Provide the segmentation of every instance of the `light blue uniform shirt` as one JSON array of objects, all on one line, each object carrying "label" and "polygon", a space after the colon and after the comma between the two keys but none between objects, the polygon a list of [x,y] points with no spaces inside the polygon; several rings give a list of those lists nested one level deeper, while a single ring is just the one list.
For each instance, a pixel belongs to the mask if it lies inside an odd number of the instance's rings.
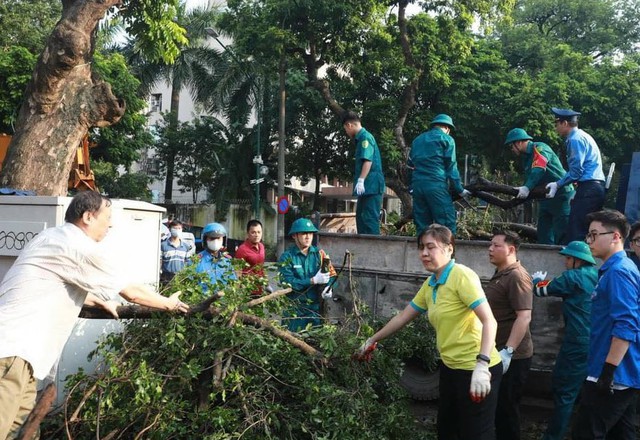
[{"label": "light blue uniform shirt", "polygon": [[[237,276],[232,265],[231,258],[227,253],[217,252],[213,256],[209,251],[205,250],[198,254],[196,270],[197,273],[208,273],[212,284],[218,283],[222,287],[226,286],[231,280],[236,280]],[[203,285],[203,289],[204,293],[208,293],[208,287]]]},{"label": "light blue uniform shirt", "polygon": [[569,171],[557,182],[559,187],[561,187],[570,183],[593,180],[605,181],[605,177],[603,171],[602,160],[599,148],[593,137],[583,130],[575,127],[570,133],[566,140],[567,155]]},{"label": "light blue uniform shirt", "polygon": [[631,388],[640,389],[640,274],[635,264],[626,255],[624,251],[620,251],[609,258],[601,267],[599,271],[600,278],[592,296],[591,327],[588,366],[588,376],[595,378],[599,377],[611,345],[612,336],[629,342],[629,349],[614,372],[614,384]]}]

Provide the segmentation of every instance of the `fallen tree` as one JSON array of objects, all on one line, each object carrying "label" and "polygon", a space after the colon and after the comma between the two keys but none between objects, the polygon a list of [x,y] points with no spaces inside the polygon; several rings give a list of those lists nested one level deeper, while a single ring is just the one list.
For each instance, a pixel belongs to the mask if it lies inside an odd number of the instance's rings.
[{"label": "fallen tree", "polygon": [[[42,438],[61,438],[64,431],[66,438],[139,438],[282,439],[351,438],[355,439],[416,438],[417,429],[406,403],[406,396],[398,382],[402,360],[416,347],[425,347],[425,331],[411,328],[387,342],[370,363],[354,362],[350,356],[377,324],[365,321],[356,313],[341,327],[325,325],[293,334],[280,325],[279,315],[290,305],[285,289],[257,300],[249,297],[255,286],[243,280],[226,287],[224,299],[202,301],[202,291],[197,281],[184,280],[173,288],[183,290],[183,301],[197,305],[185,316],[161,314],[127,306],[118,310],[122,317],[132,316],[158,319],[132,319],[122,333],[109,335],[98,351],[102,366],[95,375],[76,374],[69,381],[68,395],[62,412],[46,421]],[[84,310],[85,315],[96,311]]]},{"label": "fallen tree", "polygon": [[[478,178],[475,182],[464,187],[473,194],[472,195],[486,202],[504,209],[511,209],[530,200],[537,199],[545,199],[547,190],[544,184],[534,187],[527,198],[523,199],[519,199],[515,197],[518,193],[518,190],[512,186],[496,183],[483,178]],[[512,196],[507,200],[502,199],[492,193],[497,193]]]}]

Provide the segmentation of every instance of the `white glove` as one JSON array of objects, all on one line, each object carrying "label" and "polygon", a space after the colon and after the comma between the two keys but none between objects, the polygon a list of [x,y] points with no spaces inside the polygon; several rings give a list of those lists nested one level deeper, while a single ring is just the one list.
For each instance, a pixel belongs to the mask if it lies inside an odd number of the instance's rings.
[{"label": "white glove", "polygon": [[322,298],[325,300],[332,298],[333,293],[331,288],[328,286],[326,286],[323,290],[321,294]]},{"label": "white glove", "polygon": [[377,342],[375,342],[370,338],[365,341],[365,343],[353,354],[352,358],[359,361],[363,362],[367,362],[371,361],[373,356],[373,352],[377,346]]},{"label": "white glove", "polygon": [[459,196],[465,199],[467,199],[471,194],[471,192],[465,189],[463,189],[463,191],[459,193]]},{"label": "white glove", "polygon": [[506,347],[499,351],[499,352],[502,362],[503,370],[503,374],[507,372],[509,368],[512,359],[513,353],[509,353]]},{"label": "white glove", "polygon": [[365,193],[364,179],[363,178],[358,178],[355,189],[357,195],[359,196]]},{"label": "white glove", "polygon": [[482,401],[491,391],[491,375],[488,363],[482,361],[478,361],[474,369],[471,378],[470,391],[470,396],[472,401],[477,403]]},{"label": "white glove", "polygon": [[329,272],[322,272],[321,268],[312,278],[312,283],[315,284],[326,284],[330,281],[330,276]]},{"label": "white glove", "polygon": [[547,275],[547,272],[537,271],[531,275],[534,280],[542,280],[546,279]]},{"label": "white glove", "polygon": [[363,355],[368,351],[371,351],[371,347],[376,343],[371,339],[373,338],[368,338],[358,350],[358,354]]},{"label": "white glove", "polygon": [[528,196],[530,192],[529,188],[526,186],[522,186],[513,188],[518,190],[518,193],[516,197],[519,199],[526,199]]},{"label": "white glove", "polygon": [[547,198],[552,198],[556,195],[558,188],[558,184],[555,182],[551,182],[546,185],[547,192],[546,197]]}]

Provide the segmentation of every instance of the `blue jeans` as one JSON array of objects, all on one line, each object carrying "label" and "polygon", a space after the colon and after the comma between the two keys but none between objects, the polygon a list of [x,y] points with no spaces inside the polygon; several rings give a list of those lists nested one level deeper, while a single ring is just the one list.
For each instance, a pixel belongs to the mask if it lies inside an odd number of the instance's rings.
[{"label": "blue jeans", "polygon": [[569,218],[569,222],[564,244],[577,240],[584,241],[589,225],[585,217],[590,213],[599,211],[603,208],[605,197],[604,183],[600,181],[586,181],[584,182],[579,182],[575,195],[571,203],[571,210]]}]

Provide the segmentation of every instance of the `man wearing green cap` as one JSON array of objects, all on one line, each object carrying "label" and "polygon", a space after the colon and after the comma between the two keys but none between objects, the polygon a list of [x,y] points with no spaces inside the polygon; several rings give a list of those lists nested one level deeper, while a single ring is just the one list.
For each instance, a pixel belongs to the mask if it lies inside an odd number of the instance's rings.
[{"label": "man wearing green cap", "polygon": [[298,331],[303,329],[308,325],[317,326],[321,324],[320,308],[321,298],[330,298],[332,294],[331,289],[328,285],[337,275],[327,254],[312,244],[314,233],[319,232],[311,221],[305,218],[301,218],[294,221],[289,232],[295,243],[284,252],[279,259],[279,267],[280,281],[290,285],[293,291],[288,296],[293,302],[292,308],[284,313],[285,318],[283,322],[291,331]]},{"label": "man wearing green cap", "polygon": [[346,111],[342,117],[343,127],[347,136],[356,141],[355,164],[355,174],[353,195],[357,196],[356,213],[356,225],[358,234],[380,235],[380,212],[385,186],[380,153],[375,138],[361,124],[359,115],[352,111]]},{"label": "man wearing green cap", "polygon": [[[517,187],[518,193],[517,198],[526,199],[533,188],[538,185],[556,181],[563,177],[566,173],[558,157],[547,144],[540,142],[533,142],[533,138],[522,128],[514,128],[507,134],[505,145],[511,148],[516,155],[520,156],[526,180],[523,186]],[[567,229],[570,212],[570,201],[574,194],[574,190],[570,184],[559,189],[555,198],[540,200],[538,206],[537,235],[537,242],[543,244],[562,244]]]},{"label": "man wearing green cap", "polygon": [[582,241],[572,241],[559,252],[565,256],[566,271],[560,276],[552,280],[546,280],[546,272],[537,272],[532,275],[534,279],[534,294],[539,297],[553,296],[562,298],[563,302],[562,308],[565,325],[563,341],[557,357],[552,376],[552,385],[554,404],[554,410],[545,434],[543,440],[563,440],[570,421],[575,400],[587,375],[587,360],[589,345],[591,301],[591,296],[597,282],[598,272],[595,266],[595,261],[587,244]]},{"label": "man wearing green cap", "polygon": [[411,183],[413,202],[413,214],[417,236],[434,222],[449,228],[455,236],[456,230],[456,211],[449,190],[449,183],[453,186],[456,193],[465,198],[470,195],[470,191],[463,189],[456,161],[456,147],[454,139],[450,135],[451,130],[455,128],[451,116],[444,114],[439,114],[431,121],[429,130],[421,134],[413,141],[407,165],[412,171]]}]

